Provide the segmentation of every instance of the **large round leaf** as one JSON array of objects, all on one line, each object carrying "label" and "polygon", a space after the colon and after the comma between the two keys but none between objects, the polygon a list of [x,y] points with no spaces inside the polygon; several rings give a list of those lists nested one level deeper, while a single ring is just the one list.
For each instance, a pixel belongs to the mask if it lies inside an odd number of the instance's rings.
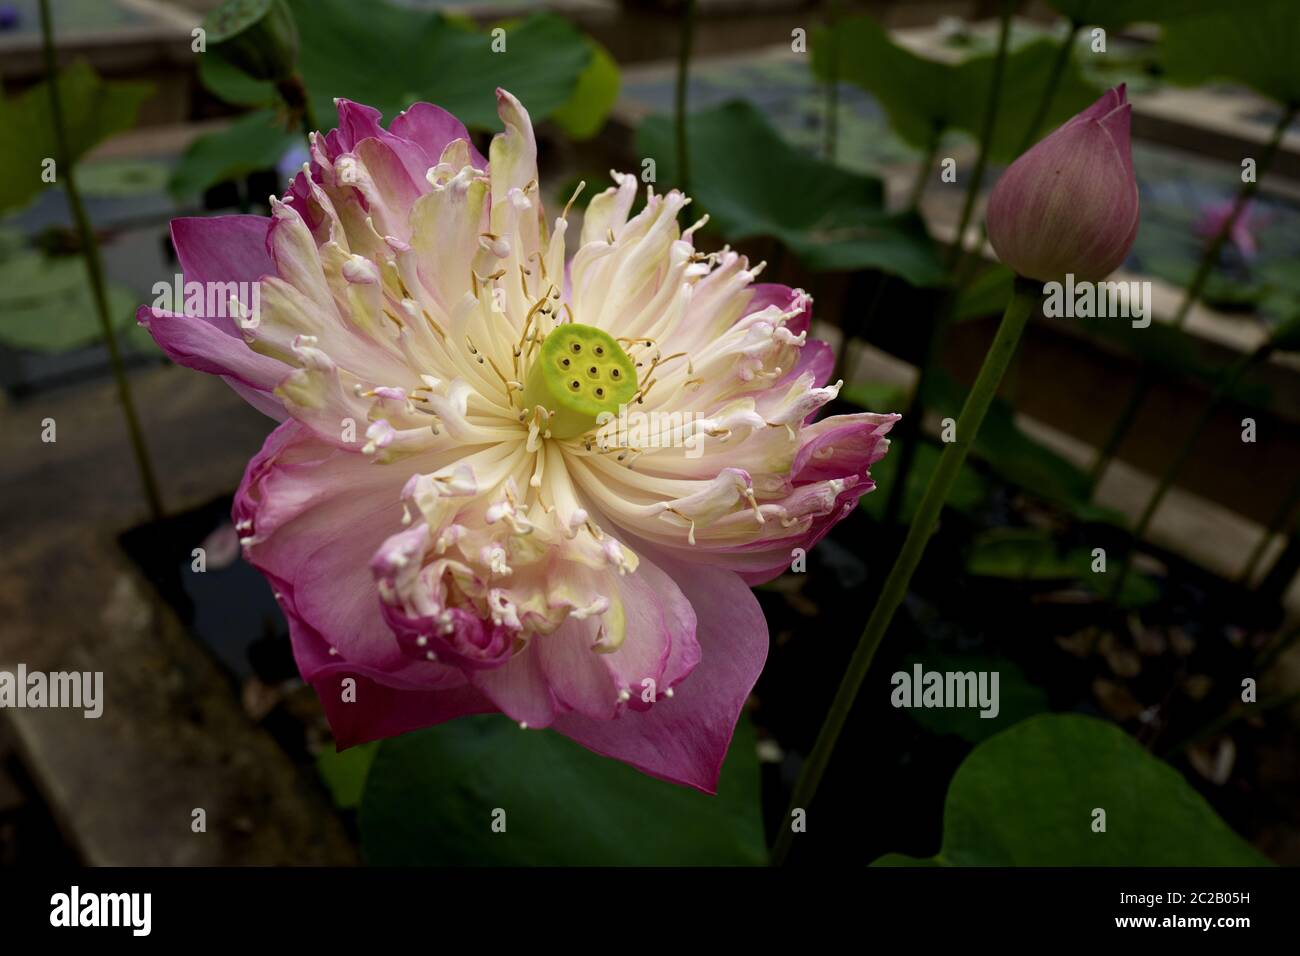
[{"label": "large round leaf", "polygon": [[302,142],[301,136],[285,129],[272,110],[258,110],[239,118],[226,129],[200,137],[190,144],[172,172],[167,187],[174,197],[182,198],[201,194],[212,185],[241,177],[260,170],[273,168],[291,147]]},{"label": "large round leaf", "polygon": [[766,854],[759,804],[758,771],[753,732],[746,718],[739,721],[715,797],[651,778],[620,762],[594,754],[553,731],[522,730],[506,718],[496,715],[465,718],[383,742],[368,772],[360,815],[363,851],[369,863],[381,865],[660,865],[763,864]]},{"label": "large round leaf", "polygon": [[583,34],[562,18],[544,13],[494,28],[496,35],[438,13],[419,12],[375,0],[363,4],[350,0],[291,0],[301,39],[300,68],[320,124],[332,125],[334,97],[343,97],[381,109],[387,120],[416,101],[425,100],[448,110],[470,127],[497,128],[495,89],[502,86],[518,97],[538,122],[568,101],[594,54]]},{"label": "large round leaf", "polygon": [[1203,12],[1223,5],[1223,0],[1048,0],[1049,5],[1079,25],[1100,26],[1113,31],[1132,23],[1145,21],[1160,22]]},{"label": "large round leaf", "polygon": [[[50,257],[34,251],[25,251],[0,262],[0,314],[5,318],[0,324],[0,343],[14,348],[58,354],[102,341],[103,331],[87,277],[85,261],[81,256]],[[113,327],[123,329],[135,326],[134,315],[137,299],[130,291],[111,284],[107,290],[107,303]]]},{"label": "large round leaf", "polygon": [[[1082,715],[1041,715],[1024,721],[978,745],[960,766],[951,783],[945,805],[942,848],[935,857],[921,861],[894,853],[878,860],[877,865],[1066,866],[1193,866],[1266,865],[1269,861],[1234,833],[1172,767],[1158,760],[1114,724]],[[1095,810],[1105,810],[1105,832],[1094,830]]]},{"label": "large round leaf", "polygon": [[996,674],[998,678],[996,693],[997,713],[986,716],[985,711],[969,698],[963,707],[908,707],[908,714],[931,733],[955,735],[971,743],[978,743],[1032,715],[1048,710],[1048,699],[1045,691],[1030,681],[1018,665],[1008,658],[972,653],[949,653],[928,648],[923,654],[906,656],[900,670],[913,678],[912,688],[916,694],[915,666],[919,664],[923,673],[932,672],[959,674]]},{"label": "large round leaf", "polygon": [[[795,252],[810,269],[832,271],[876,268],[900,276],[915,285],[936,284],[944,273],[924,228],[914,217],[888,215],[883,209],[883,188],[878,179],[844,170],[787,144],[753,105],[740,100],[688,116],[692,196],[711,217],[711,223],[731,243],[755,237],[774,237]],[[639,155],[654,159],[659,183],[677,184],[674,126],[666,117],[647,117],[637,132]]]},{"label": "large round leaf", "polygon": [[1300,47],[1300,14],[1293,0],[1245,0],[1217,10],[1171,20],[1166,26],[1163,46],[1165,67],[1176,82],[1199,84],[1215,78],[1240,80],[1264,95],[1285,104],[1300,104],[1300,72],[1296,63],[1296,52]]},{"label": "large round leaf", "polygon": [[[894,42],[885,29],[869,15],[847,18],[813,33],[813,71],[823,80],[829,78],[833,69],[840,79],[855,83],[870,92],[884,108],[895,131],[912,145],[927,153],[938,135],[954,128],[978,135],[981,130],[994,72],[994,54],[985,52],[952,64],[920,56]],[[1060,41],[1043,38],[1020,45],[1007,55],[997,118],[988,153],[995,162],[1013,159],[1037,113],[1042,89],[1047,85],[1057,59]],[[1069,64],[1061,78],[1041,132],[1048,131],[1091,103],[1098,93],[1084,82],[1074,64]]]},{"label": "large round leaf", "polygon": [[[535,124],[561,110],[564,126],[576,135],[592,135],[603,123],[617,95],[618,71],[603,50],[562,18],[543,13],[485,31],[447,15],[402,8],[377,0],[360,5],[349,0],[290,0],[301,33],[300,71],[309,95],[316,124],[326,131],[335,126],[335,98],[346,98],[381,110],[387,122],[415,102],[426,101],[446,109],[471,128],[498,129],[495,90],[502,87],[520,98]],[[199,139],[186,154],[171,183],[174,195],[191,195],[224,180],[273,165],[298,136],[279,127],[270,111],[258,110],[226,129]],[[213,93],[229,102],[254,105],[275,101],[273,87],[250,78],[212,56],[201,68],[200,77]]]},{"label": "large round leaf", "polygon": [[[142,83],[101,80],[85,61],[78,60],[60,72],[57,81],[66,132],[68,154],[66,161],[75,162],[101,141],[132,126],[140,105],[152,92],[152,86]],[[0,129],[4,129],[4,147],[0,152],[0,210],[22,205],[47,185],[43,177],[45,160],[58,156],[51,121],[48,80],[11,98],[0,97]],[[56,183],[62,182],[62,170],[56,170]]]},{"label": "large round leaf", "polygon": [[277,106],[280,101],[273,83],[253,78],[220,56],[214,55],[197,57],[197,70],[200,81],[205,88],[226,103],[239,106],[268,108]]},{"label": "large round leaf", "polygon": [[592,51],[591,61],[580,77],[569,100],[555,111],[551,118],[569,137],[578,140],[590,139],[600,131],[617,100],[620,88],[620,74],[616,61],[604,47],[589,38],[588,43]]}]

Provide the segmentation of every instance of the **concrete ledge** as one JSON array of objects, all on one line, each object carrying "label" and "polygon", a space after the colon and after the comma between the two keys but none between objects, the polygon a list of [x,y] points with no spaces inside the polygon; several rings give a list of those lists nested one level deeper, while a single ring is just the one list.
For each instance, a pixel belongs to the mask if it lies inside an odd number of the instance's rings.
[{"label": "concrete ledge", "polygon": [[[97,865],[348,864],[356,861],[356,852],[318,782],[300,769],[242,710],[236,689],[119,550],[114,536],[128,524],[146,518],[138,483],[111,383],[103,381],[13,404],[0,412],[0,521],[6,530],[0,563],[0,665],[24,662],[33,671],[103,671],[106,704],[99,720],[68,710],[3,710],[16,747],[70,842],[86,863]],[[167,505],[178,511],[228,492],[273,423],[249,408],[219,380],[173,366],[134,373],[132,382]],[[40,442],[41,420],[56,420],[58,443]],[[206,810],[207,833],[191,832],[191,812]]]}]

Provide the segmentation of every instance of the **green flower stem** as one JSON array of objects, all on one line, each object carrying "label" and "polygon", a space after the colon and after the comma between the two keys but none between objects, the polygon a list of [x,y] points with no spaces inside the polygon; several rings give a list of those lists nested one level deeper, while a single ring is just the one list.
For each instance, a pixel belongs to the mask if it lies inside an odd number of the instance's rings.
[{"label": "green flower stem", "polygon": [[1275,638],[1262,648],[1256,658],[1254,665],[1256,672],[1266,671],[1280,655],[1300,640],[1300,624],[1287,631],[1279,631]]},{"label": "green flower stem", "polygon": [[1293,691],[1286,694],[1263,700],[1245,707],[1240,707],[1220,716],[1161,753],[1161,758],[1167,761],[1173,760],[1177,755],[1195,744],[1224,732],[1245,717],[1255,718],[1267,712],[1288,707],[1300,699],[1300,691]]},{"label": "green flower stem", "polygon": [[1280,603],[1300,569],[1300,533],[1293,529],[1284,549],[1256,586],[1252,589],[1257,601],[1268,603]]},{"label": "green flower stem", "polygon": [[1074,42],[1082,24],[1071,19],[1067,34],[1058,50],[1032,120],[1017,151],[1017,155],[1024,154],[1035,142],[1039,132],[1046,120],[1072,55]]},{"label": "green flower stem", "polygon": [[1201,433],[1230,392],[1249,370],[1267,359],[1274,349],[1273,341],[1269,340],[1236,361],[1221,379],[1204,406],[1178,452],[1168,465],[1133,530],[1133,541],[1118,572],[1114,578],[1108,593],[1109,600],[1113,603],[1121,593],[1129,573],[1138,542],[1143,539],[1156,512],[1188,460]]},{"label": "green flower stem", "polygon": [[687,106],[690,62],[693,46],[696,15],[696,0],[684,0],[682,25],[677,66],[675,94],[675,138],[678,185],[682,192],[690,195],[690,165],[687,124]]},{"label": "green flower stem", "polygon": [[927,336],[925,349],[919,367],[919,375],[901,419],[900,425],[896,439],[900,444],[899,459],[883,513],[883,524],[886,529],[892,529],[900,517],[906,496],[906,488],[915,458],[916,448],[922,439],[924,404],[923,399],[924,385],[933,364],[932,355],[937,349],[938,334],[941,323],[935,321]]},{"label": "green flower stem", "polygon": [[277,92],[291,114],[299,123],[309,148],[312,133],[319,131],[309,93],[299,73],[295,73],[276,85]]},{"label": "green flower stem", "polygon": [[[842,339],[831,381],[844,380],[849,367],[848,354],[854,331],[857,337],[861,337],[869,327],[883,299],[883,292],[889,278],[883,272],[879,277],[869,305],[859,321],[852,330],[847,324],[842,331]],[[944,131],[941,127],[936,127],[909,194],[907,211],[918,214],[921,199],[930,177]]]},{"label": "green flower stem", "polygon": [[156,520],[162,518],[164,513],[160,494],[135,408],[128,379],[120,355],[107,303],[106,286],[100,252],[93,229],[77,188],[57,79],[58,73],[49,0],[41,0],[40,7],[44,60],[49,81],[51,120],[56,143],[58,168],[79,235],[92,292],[137,467],[152,516]]},{"label": "green flower stem", "polygon": [[[998,44],[995,56],[987,104],[982,121],[976,163],[967,187],[957,231],[949,251],[946,265],[950,286],[943,303],[930,327],[922,357],[918,365],[918,378],[897,436],[903,449],[885,510],[884,521],[887,528],[893,526],[901,509],[907,483],[914,458],[914,451],[921,434],[924,386],[932,371],[941,333],[955,310],[958,297],[956,278],[964,257],[964,239],[983,178],[1000,104],[1002,82],[1008,50],[1013,3],[1003,2]],[[915,189],[915,201],[919,203],[922,189]],[[936,148],[939,140],[938,134],[935,139]]]},{"label": "green flower stem", "polygon": [[[824,133],[823,148],[825,159],[834,164],[837,150],[838,120],[839,104],[838,100],[839,84],[838,45],[832,41],[828,46],[827,61],[827,78],[824,85],[825,100]],[[834,0],[827,0],[825,21],[828,36],[832,34],[838,17],[838,3]]]},{"label": "green flower stem", "polygon": [[[975,382],[968,395],[956,426],[957,441],[946,445],[902,547],[848,665],[825,720],[794,789],[790,810],[809,808],[873,658],[907,590],[949,494],[1013,356],[1030,315],[1038,306],[1041,284],[1019,279]],[[779,865],[785,862],[791,848],[793,836],[787,813],[773,850],[773,863]]]},{"label": "green flower stem", "polygon": [[[1285,132],[1297,115],[1297,106],[1289,105],[1283,112],[1257,164],[1255,179],[1242,184],[1227,217],[1203,252],[1196,271],[1186,290],[1172,322],[1173,329],[1181,329],[1195,303],[1200,299],[1206,283],[1216,267],[1220,253],[1238,219],[1248,203],[1258,190],[1260,181],[1273,162]],[[1090,472],[1094,491],[1135,421],[1138,414],[1155,383],[1151,365],[1144,364],[1136,384],[1107,439],[1102,445]]]},{"label": "green flower stem", "polygon": [[979,137],[979,146],[976,161],[967,189],[954,241],[949,251],[948,271],[954,274],[964,253],[964,242],[987,165],[988,156],[999,110],[1002,89],[1002,82],[1008,53],[1011,18],[1014,5],[1005,1],[1002,5],[998,44],[993,64],[991,82]]},{"label": "green flower stem", "polygon": [[842,311],[841,343],[836,355],[835,363],[830,382],[846,381],[851,371],[849,358],[850,346],[853,339],[862,337],[870,327],[883,299],[883,294],[890,278],[887,273],[881,272],[876,279],[874,290],[868,306],[855,323],[848,321],[847,310]]},{"label": "green flower stem", "polygon": [[910,191],[906,209],[910,212],[918,212],[925,189],[929,183],[930,177],[941,142],[944,131],[943,127],[937,126],[933,130],[931,140],[927,148],[921,164],[918,169],[916,178]]},{"label": "green flower stem", "polygon": [[1288,532],[1293,522],[1292,516],[1300,502],[1300,481],[1297,481],[1288,492],[1287,496],[1272,517],[1266,529],[1247,561],[1238,579],[1238,583],[1244,586],[1249,586],[1256,573],[1269,544],[1275,535]]}]

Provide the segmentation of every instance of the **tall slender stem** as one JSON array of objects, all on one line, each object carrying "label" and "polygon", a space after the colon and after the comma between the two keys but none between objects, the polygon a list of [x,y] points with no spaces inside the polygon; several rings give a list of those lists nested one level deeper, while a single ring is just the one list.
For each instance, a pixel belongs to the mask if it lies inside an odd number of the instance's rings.
[{"label": "tall slender stem", "polygon": [[907,486],[915,459],[917,448],[922,439],[924,404],[924,386],[930,375],[942,325],[941,321],[935,320],[927,331],[923,354],[918,365],[919,374],[904,412],[899,433],[896,437],[899,446],[899,459],[890,488],[883,516],[883,525],[888,529],[893,528],[900,518],[907,493]]},{"label": "tall slender stem", "polygon": [[58,70],[49,0],[41,0],[40,5],[44,61],[49,84],[51,119],[56,144],[58,169],[79,236],[94,301],[138,471],[153,519],[160,519],[163,515],[162,501],[133,401],[130,386],[120,355],[108,305],[104,272],[98,244],[77,187],[58,84]]},{"label": "tall slender stem", "polygon": [[[824,85],[825,103],[823,152],[827,161],[833,163],[836,157],[837,145],[839,101],[839,53],[837,43],[832,39],[827,48],[827,77]],[[838,13],[836,0],[827,0],[826,9],[826,24],[828,37],[832,37]]]},{"label": "tall slender stem", "polygon": [[1234,387],[1251,368],[1268,358],[1274,348],[1271,340],[1261,345],[1249,354],[1238,359],[1224,375],[1206,402],[1175,456],[1168,465],[1133,530],[1133,542],[1109,589],[1109,598],[1113,603],[1119,595],[1130,571],[1134,552],[1139,542],[1143,539],[1156,512],[1192,454],[1197,438]]},{"label": "tall slender stem", "polygon": [[1287,532],[1292,523],[1292,516],[1300,502],[1300,479],[1292,487],[1285,498],[1272,517],[1265,531],[1249,557],[1238,579],[1239,584],[1249,586],[1256,573],[1269,544],[1277,534]]},{"label": "tall slender stem", "polygon": [[312,133],[319,130],[309,93],[300,74],[295,72],[288,78],[277,84],[277,92],[292,116],[296,117],[308,146],[310,147]]},{"label": "tall slender stem", "polygon": [[685,0],[684,4],[675,89],[675,137],[678,185],[683,193],[690,194],[690,162],[687,131],[689,70],[693,46],[696,12],[696,0]]},{"label": "tall slender stem", "polygon": [[1261,649],[1254,662],[1254,669],[1258,672],[1266,671],[1281,654],[1300,640],[1300,626],[1296,626],[1287,631],[1279,631],[1277,635]]},{"label": "tall slender stem", "polygon": [[[849,369],[848,354],[854,334],[861,336],[870,325],[881,303],[888,276],[884,273],[880,273],[870,303],[858,322],[851,325],[845,322],[842,332],[842,339],[831,381],[845,379]],[[940,144],[943,129],[936,128],[909,195],[907,210],[916,213]]]},{"label": "tall slender stem", "polygon": [[925,189],[928,184],[944,131],[941,127],[935,127],[931,140],[927,147],[913,184],[910,190],[906,208],[908,212],[918,212]]},{"label": "tall slender stem", "polygon": [[[920,562],[943,507],[1017,347],[1027,321],[1037,305],[1041,285],[1018,279],[996,334],[956,424],[957,440],[947,445],[932,476],[903,545],[860,638],[812,750],[796,784],[789,810],[809,808],[869,667]],[[778,865],[785,861],[791,848],[793,836],[788,813],[773,849],[773,862]]]},{"label": "tall slender stem", "polygon": [[1263,700],[1246,707],[1239,707],[1220,716],[1170,747],[1160,755],[1163,760],[1171,760],[1180,753],[1197,743],[1224,732],[1245,717],[1258,718],[1264,713],[1280,708],[1288,707],[1300,699],[1300,691],[1293,691],[1288,693]]},{"label": "tall slender stem", "polygon": [[[1196,271],[1184,294],[1172,323],[1173,329],[1181,329],[1193,306],[1200,298],[1205,285],[1216,266],[1223,247],[1249,201],[1258,190],[1260,182],[1273,161],[1287,129],[1296,117],[1297,106],[1287,105],[1256,165],[1254,178],[1240,187],[1228,215],[1203,252]],[[1151,366],[1144,363],[1137,382],[1108,437],[1102,445],[1090,472],[1094,490],[1130,430],[1155,383]]]},{"label": "tall slender stem", "polygon": [[1260,581],[1252,590],[1256,600],[1268,603],[1281,602],[1291,583],[1300,571],[1300,533],[1293,529],[1288,541],[1274,563],[1265,573]]},{"label": "tall slender stem", "polygon": [[874,289],[868,305],[856,323],[843,322],[840,347],[838,352],[830,381],[834,382],[847,379],[851,371],[849,359],[849,352],[852,339],[863,335],[870,326],[883,299],[883,293],[889,281],[888,274],[881,272],[877,277]]},{"label": "tall slender stem", "polygon": [[1017,155],[1023,154],[1033,145],[1049,113],[1071,57],[1075,38],[1082,25],[1071,19],[1066,36],[1058,49],[1036,110],[1017,151]]},{"label": "tall slender stem", "polygon": [[[956,281],[964,256],[964,239],[983,178],[998,112],[1003,77],[1008,50],[1013,3],[1003,2],[1000,22],[998,46],[995,55],[987,104],[982,122],[976,163],[968,183],[957,231],[948,255],[946,265],[950,287],[936,316],[932,322],[918,369],[919,373],[898,437],[902,447],[902,453],[886,505],[884,520],[885,526],[892,526],[901,510],[911,469],[915,459],[915,446],[921,435],[922,397],[925,383],[931,374],[940,336],[956,306],[958,285]],[[938,131],[935,140],[936,149],[942,131]]]},{"label": "tall slender stem", "polygon": [[1089,470],[1089,479],[1094,494],[1104,475],[1154,386],[1156,379],[1145,364],[1139,372],[1138,379],[1128,397],[1111,431],[1099,449],[1098,454]]},{"label": "tall slender stem", "polygon": [[966,193],[953,245],[949,250],[948,271],[954,272],[964,253],[964,241],[982,182],[998,114],[1002,83],[1007,57],[1013,3],[1003,2],[1000,23],[998,45],[993,64],[988,98],[982,122],[977,156]]}]

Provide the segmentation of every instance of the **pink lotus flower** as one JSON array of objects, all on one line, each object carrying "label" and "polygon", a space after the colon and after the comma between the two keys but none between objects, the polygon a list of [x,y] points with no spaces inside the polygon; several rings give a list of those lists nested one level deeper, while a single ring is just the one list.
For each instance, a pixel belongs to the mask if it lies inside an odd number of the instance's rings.
[{"label": "pink lotus flower", "polygon": [[[542,210],[531,119],[514,96],[498,91],[501,133],[484,159],[452,115],[421,102],[383,128],[374,109],[340,100],[338,129],[312,140],[311,159],[272,215],[177,219],[171,230],[187,283],[259,283],[260,303],[236,294],[237,319],[140,309],[139,320],[179,363],[221,376],[251,403],[282,421],[246,469],[233,514],[247,556],[271,581],[289,621],[298,666],[317,691],[342,747],[469,714],[501,710],[527,728],[548,727],[658,777],[712,792],[737,718],[766,658],[766,623],[748,585],[776,577],[874,487],[867,469],[884,455],[895,415],[857,414],[810,421],[840,387],[825,385],[833,363],[827,345],[807,340],[811,299],[799,290],[753,282],[760,269],[732,251],[702,255],[675,221],[687,198],[649,191],[644,209],[631,216],[638,183],[629,174],[589,201],[573,259],[566,263],[569,206],[550,229]],[[622,407],[677,416],[682,447],[665,446],[599,416]]]},{"label": "pink lotus flower", "polygon": [[1111,273],[1123,262],[1136,237],[1139,219],[1139,201],[1130,148],[1130,108],[1123,84],[1106,92],[1095,104],[1075,116],[1023,154],[1004,172],[991,193],[986,214],[988,236],[1000,260],[1021,276],[1047,282],[1061,280],[1068,273],[1083,281],[1098,281]]},{"label": "pink lotus flower", "polygon": [[[1258,252],[1258,242],[1254,231],[1265,222],[1264,217],[1257,216],[1255,206],[1248,202],[1233,222],[1228,234],[1227,238],[1238,250],[1243,258],[1249,260],[1255,258]],[[1231,218],[1235,203],[1235,199],[1206,204],[1202,208],[1202,214],[1195,227],[1197,235],[1206,239],[1211,239],[1219,233]]]}]

